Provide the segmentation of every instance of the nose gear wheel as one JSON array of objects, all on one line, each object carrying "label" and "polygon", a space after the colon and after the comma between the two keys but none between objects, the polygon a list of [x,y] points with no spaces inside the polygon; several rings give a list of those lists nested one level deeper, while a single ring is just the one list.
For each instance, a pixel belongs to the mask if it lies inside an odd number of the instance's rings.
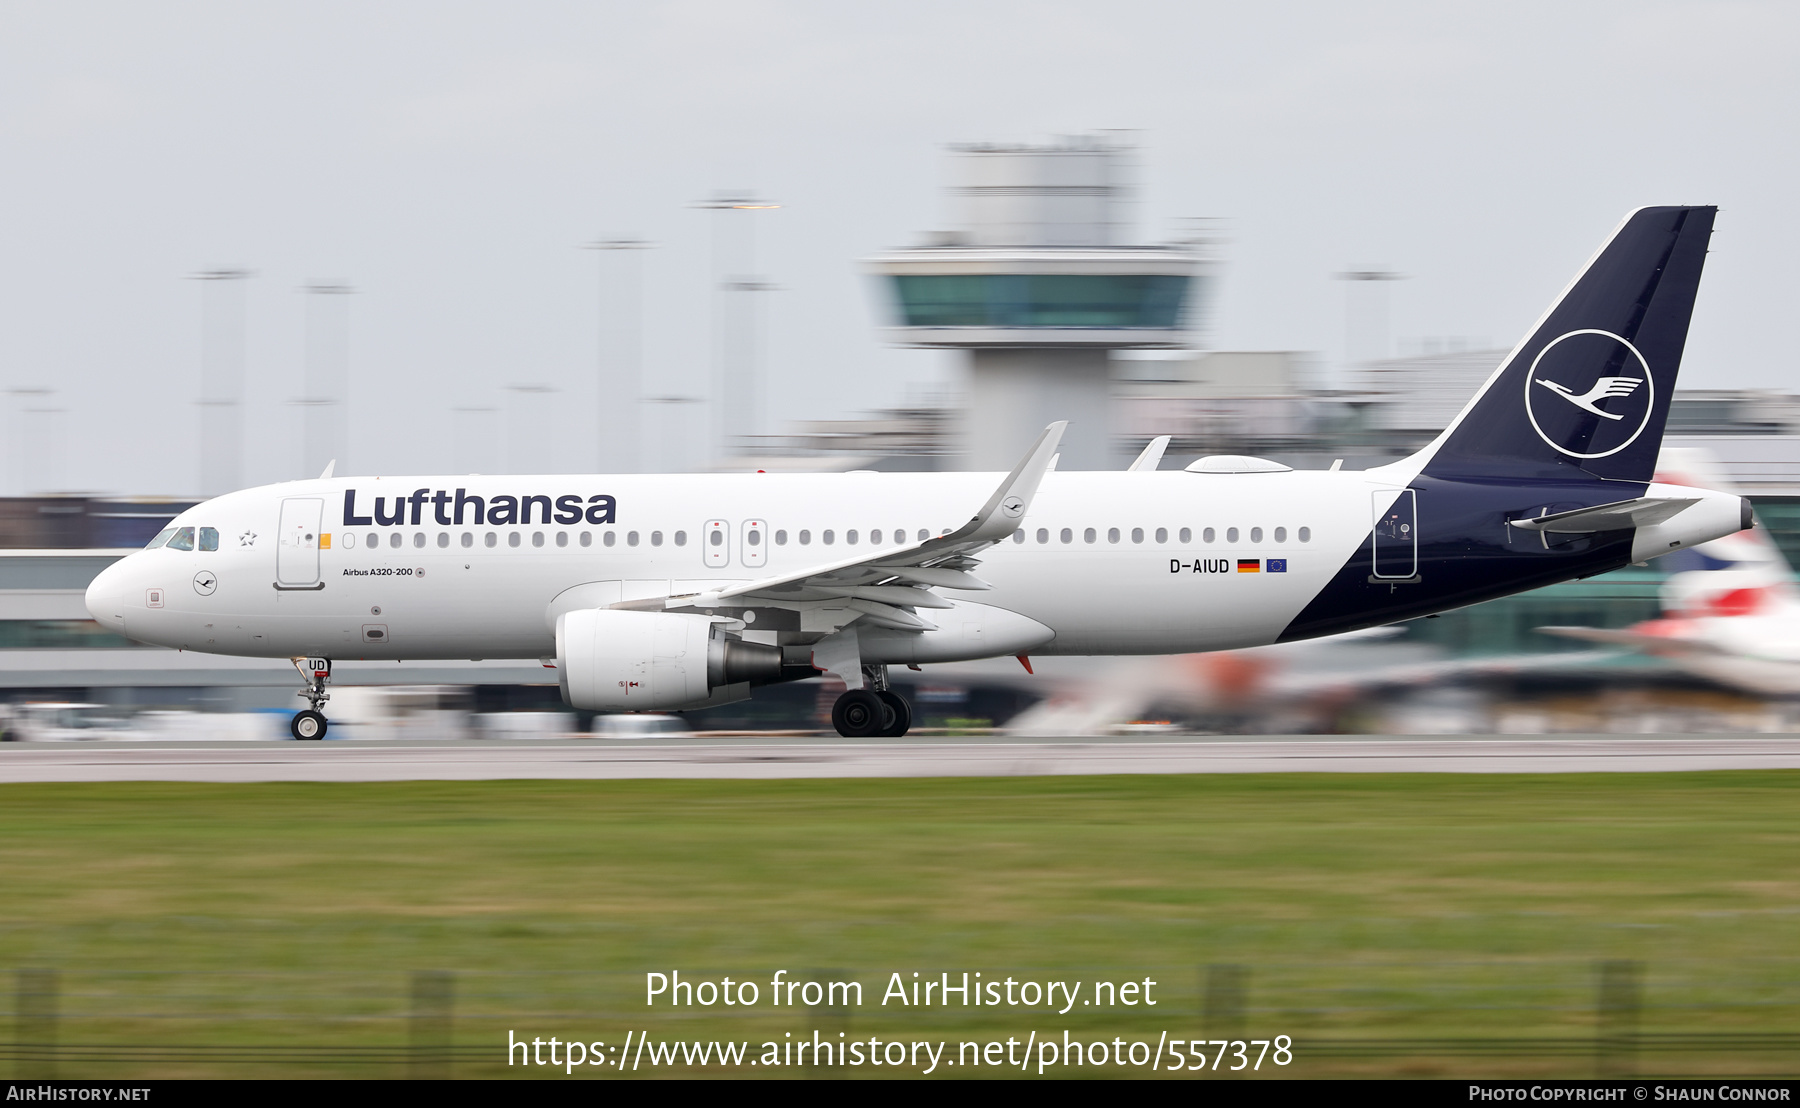
[{"label": "nose gear wheel", "polygon": [[324,739],[329,723],[321,710],[331,695],[325,691],[325,685],[329,677],[330,663],[326,660],[324,672],[310,671],[303,665],[308,659],[294,658],[292,662],[303,678],[305,685],[297,694],[307,700],[311,707],[296,714],[290,722],[290,732],[296,740],[306,741]]}]

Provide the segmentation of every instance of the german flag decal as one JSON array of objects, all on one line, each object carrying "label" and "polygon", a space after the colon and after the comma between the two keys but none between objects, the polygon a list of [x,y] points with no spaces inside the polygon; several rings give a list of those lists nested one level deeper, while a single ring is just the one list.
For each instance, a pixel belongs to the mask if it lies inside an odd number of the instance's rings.
[{"label": "german flag decal", "polygon": [[1261,571],[1261,564],[1260,559],[1250,558],[1252,559],[1237,559],[1237,572],[1242,573],[1256,573]]}]

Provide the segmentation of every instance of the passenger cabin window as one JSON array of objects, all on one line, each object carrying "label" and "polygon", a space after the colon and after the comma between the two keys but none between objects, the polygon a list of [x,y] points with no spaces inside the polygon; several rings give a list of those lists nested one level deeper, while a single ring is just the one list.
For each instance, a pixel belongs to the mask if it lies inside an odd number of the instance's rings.
[{"label": "passenger cabin window", "polygon": [[604,532],[603,545],[609,548],[615,546],[616,542],[616,532]]},{"label": "passenger cabin window", "polygon": [[1049,531],[1045,528],[1039,528],[1036,533],[1036,541],[1040,544],[1047,544],[1049,541]]},{"label": "passenger cabin window", "polygon": [[869,539],[872,545],[877,545],[881,544],[883,532],[879,529],[875,529],[870,532]]},{"label": "passenger cabin window", "polygon": [[521,545],[521,536],[519,532],[514,531],[508,533],[507,540],[509,547],[516,548]]},{"label": "passenger cabin window", "polygon": [[1073,541],[1073,534],[1072,529],[1066,527],[1061,529],[1059,536],[1061,543],[1068,544]]},{"label": "passenger cabin window", "polygon": [[798,532],[798,541],[800,545],[809,545],[811,541],[811,531],[803,529]]},{"label": "passenger cabin window", "polygon": [[437,536],[437,545],[441,548],[447,548],[450,544],[450,535],[446,532],[440,532]]},{"label": "passenger cabin window", "polygon": [[1311,532],[1309,527],[1302,527],[1298,529],[1297,534],[1298,540],[1303,543],[1309,542],[1311,537]]},{"label": "passenger cabin window", "polygon": [[1259,526],[1251,529],[1250,534],[1250,538],[1253,543],[1260,543],[1263,539],[1263,531]]},{"label": "passenger cabin window", "polygon": [[1184,544],[1191,542],[1192,533],[1190,529],[1185,527],[1180,529],[1178,536],[1178,541]]},{"label": "passenger cabin window", "polygon": [[821,540],[824,545],[832,545],[835,541],[835,531],[828,529],[821,533]]},{"label": "passenger cabin window", "polygon": [[920,528],[917,533],[917,541],[923,542],[927,540],[931,537],[928,529]]},{"label": "passenger cabin window", "polygon": [[653,547],[659,547],[663,545],[664,537],[662,531],[652,531],[650,535],[650,542]]},{"label": "passenger cabin window", "polygon": [[[1210,544],[1215,541],[1216,533],[1213,528],[1208,527],[1203,530],[1202,535],[1202,539],[1204,543]],[[1183,540],[1186,542],[1187,530],[1183,528]]]},{"label": "passenger cabin window", "polygon": [[853,529],[846,532],[846,543],[849,545],[856,545],[858,542],[858,531]]},{"label": "passenger cabin window", "polygon": [[579,538],[579,545],[583,547],[590,547],[592,543],[592,536],[590,532],[585,531],[580,533]]},{"label": "passenger cabin window", "polygon": [[685,547],[688,537],[685,531],[677,530],[673,536],[674,545],[678,547]]},{"label": "passenger cabin window", "polygon": [[1085,543],[1091,544],[1095,542],[1097,538],[1097,534],[1095,529],[1090,527],[1084,530],[1083,538]]},{"label": "passenger cabin window", "polygon": [[204,551],[217,551],[219,547],[219,531],[215,528],[202,526],[199,530],[199,550]]},{"label": "passenger cabin window", "polygon": [[1025,542],[1025,533],[1023,529],[1016,529],[1012,536],[1012,540],[1016,543],[1021,544]]},{"label": "passenger cabin window", "polygon": [[1168,539],[1168,532],[1166,528],[1158,527],[1155,532],[1155,539],[1156,543],[1161,544],[1166,543]]},{"label": "passenger cabin window", "polygon": [[744,536],[746,544],[751,547],[756,547],[761,545],[762,534],[760,530],[750,529]]},{"label": "passenger cabin window", "polygon": [[488,548],[494,548],[497,543],[497,535],[493,532],[487,532],[484,536],[484,545]]},{"label": "passenger cabin window", "polygon": [[639,532],[632,531],[627,533],[627,542],[628,546],[635,547],[639,545],[640,541]]},{"label": "passenger cabin window", "polygon": [[1227,542],[1235,544],[1239,541],[1239,529],[1235,527],[1227,528],[1226,535]]},{"label": "passenger cabin window", "polygon": [[774,537],[775,545],[786,545],[788,541],[788,536],[786,530],[776,530]]},{"label": "passenger cabin window", "polygon": [[145,549],[154,549],[159,548],[165,545],[175,533],[176,528],[167,528],[160,532],[146,545]]},{"label": "passenger cabin window", "polygon": [[416,548],[423,548],[426,544],[426,535],[422,532],[414,533],[412,545]]},{"label": "passenger cabin window", "polygon": [[473,547],[474,537],[472,533],[465,532],[461,534],[460,541],[462,547],[469,548]]},{"label": "passenger cabin window", "polygon": [[168,542],[168,548],[186,551],[192,551],[195,547],[195,527],[183,527],[176,530],[175,534]]},{"label": "passenger cabin window", "polygon": [[394,532],[389,535],[389,544],[390,548],[397,549],[401,547],[403,540],[402,534],[398,532]]},{"label": "passenger cabin window", "polygon": [[[1107,535],[1107,539],[1109,543],[1115,544],[1119,542],[1121,538],[1121,533],[1119,528],[1109,528]],[[1140,533],[1140,541],[1141,539],[1141,531]]]},{"label": "passenger cabin window", "polygon": [[1133,528],[1131,534],[1133,544],[1141,544],[1144,540],[1144,532],[1142,528]]},{"label": "passenger cabin window", "polygon": [[532,536],[532,545],[536,548],[544,547],[545,539],[543,532],[534,532]]},{"label": "passenger cabin window", "polygon": [[1273,538],[1276,543],[1284,543],[1287,539],[1287,530],[1283,527],[1276,527],[1273,532]]},{"label": "passenger cabin window", "polygon": [[556,535],[556,544],[559,548],[568,546],[568,536],[566,532],[558,532]]}]

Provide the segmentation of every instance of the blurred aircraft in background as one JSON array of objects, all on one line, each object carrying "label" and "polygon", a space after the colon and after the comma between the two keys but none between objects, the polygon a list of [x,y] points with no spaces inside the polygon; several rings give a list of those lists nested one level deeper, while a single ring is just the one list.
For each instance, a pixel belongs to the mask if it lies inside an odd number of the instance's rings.
[{"label": "blurred aircraft in background", "polygon": [[1031,674],[1010,658],[931,666],[932,681],[1008,687],[1043,698],[999,728],[1009,735],[1042,736],[1187,729],[1169,718],[1206,721],[1239,733],[1306,733],[1335,731],[1345,713],[1383,701],[1383,694],[1487,677],[1551,669],[1561,672],[1615,657],[1615,651],[1516,654],[1470,658],[1442,658],[1430,646],[1393,640],[1403,633],[1401,625],[1391,625],[1308,641],[1237,650],[1134,658],[1033,657]]},{"label": "blurred aircraft in background", "polygon": [[[1538,628],[1546,634],[1627,648],[1663,659],[1676,667],[1724,685],[1764,695],[1800,695],[1800,592],[1790,565],[1760,525],[1670,556],[1666,563],[1675,569],[1661,590],[1662,617],[1617,630],[1555,626]],[[1732,491],[1730,479],[1708,450],[1689,448],[1666,448],[1659,457],[1656,481],[1724,492]]]}]

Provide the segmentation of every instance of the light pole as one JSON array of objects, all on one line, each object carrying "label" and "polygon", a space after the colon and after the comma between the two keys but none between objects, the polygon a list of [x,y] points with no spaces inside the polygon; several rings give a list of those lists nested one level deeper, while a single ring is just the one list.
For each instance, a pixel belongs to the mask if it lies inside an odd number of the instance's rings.
[{"label": "light pole", "polygon": [[597,468],[599,473],[640,471],[638,424],[642,383],[641,357],[642,275],[641,251],[653,248],[652,242],[627,238],[606,238],[587,244],[583,248],[600,252],[598,351],[597,385],[598,389]]},{"label": "light pole", "polygon": [[702,398],[671,396],[646,396],[643,401],[653,429],[654,451],[649,460],[651,471],[669,473],[684,472],[688,469],[684,446],[692,437],[686,434],[682,413],[687,406],[703,404]]},{"label": "light pole", "polygon": [[536,450],[527,451],[527,446],[551,441],[550,420],[546,398],[558,391],[552,386],[541,384],[516,384],[505,387],[513,395],[508,404],[508,420],[505,466],[507,473],[544,472],[551,468],[539,465],[543,460],[543,454]]},{"label": "light pole", "polygon": [[1406,279],[1404,275],[1376,266],[1351,267],[1333,275],[1334,279],[1347,283],[1346,294],[1344,379],[1339,382],[1341,387],[1351,387],[1350,375],[1355,366],[1388,356],[1388,307],[1385,284]]},{"label": "light pole", "polygon": [[713,249],[715,377],[714,403],[717,446],[720,459],[731,456],[733,441],[757,434],[760,424],[761,391],[757,386],[755,293],[772,291],[777,287],[755,274],[754,226],[740,218],[742,238],[735,252],[726,244],[728,213],[774,210],[782,206],[746,193],[721,193],[709,200],[697,202],[694,207],[715,212]]},{"label": "light pole", "polygon": [[452,464],[454,472],[472,474],[493,474],[499,471],[499,436],[495,426],[498,414],[496,408],[483,406],[452,408],[453,433],[452,452]]},{"label": "light pole", "polygon": [[302,477],[318,477],[326,465],[335,462],[336,475],[348,473],[348,297],[357,291],[345,282],[314,282],[301,289],[307,295],[305,345],[305,395],[296,401],[304,408]]},{"label": "light pole", "polygon": [[55,390],[42,387],[19,387],[5,390],[14,399],[13,426],[13,467],[17,494],[28,496],[41,493],[50,484],[54,483],[56,460],[51,454],[60,450],[60,442],[54,427],[46,428],[63,409],[43,407],[45,400],[54,394]]},{"label": "light pole", "polygon": [[245,291],[251,271],[240,268],[222,268],[194,273],[192,279],[202,282],[202,349],[199,403],[201,407],[199,457],[201,495],[212,496],[235,490],[243,486],[242,464],[244,445],[243,417],[246,359]]}]

